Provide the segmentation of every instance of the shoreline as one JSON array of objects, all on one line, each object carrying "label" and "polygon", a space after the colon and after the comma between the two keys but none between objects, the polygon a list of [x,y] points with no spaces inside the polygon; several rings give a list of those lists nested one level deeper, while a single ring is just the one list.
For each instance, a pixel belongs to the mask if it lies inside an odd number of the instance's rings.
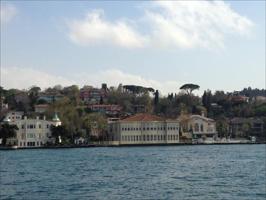
[{"label": "shoreline", "polygon": [[79,148],[93,148],[112,147],[117,147],[115,148],[124,147],[139,147],[164,146],[196,146],[215,145],[257,145],[266,144],[266,140],[265,142],[247,143],[200,143],[196,144],[188,143],[180,143],[160,144],[122,144],[118,145],[106,144],[98,144],[78,145],[68,145],[52,146],[32,147],[22,147],[18,148],[12,147],[0,147],[0,151],[3,150],[1,151],[9,150],[7,151],[14,150],[18,150],[37,149],[60,149]]}]

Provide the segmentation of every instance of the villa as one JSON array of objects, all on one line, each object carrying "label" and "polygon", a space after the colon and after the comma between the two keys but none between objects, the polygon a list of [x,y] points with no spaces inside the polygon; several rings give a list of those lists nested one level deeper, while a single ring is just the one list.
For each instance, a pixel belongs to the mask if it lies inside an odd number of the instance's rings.
[{"label": "villa", "polygon": [[203,111],[201,115],[189,115],[184,126],[186,131],[182,134],[186,135],[190,134],[190,138],[191,138],[193,143],[203,143],[214,142],[214,141],[217,137],[216,124],[214,120],[210,118],[208,118],[204,116],[204,112]]},{"label": "villa", "polygon": [[25,115],[24,118],[23,118],[12,121],[11,120],[7,118],[7,121],[4,122],[10,124],[15,125],[19,128],[16,132],[16,137],[14,138],[8,138],[7,141],[7,145],[15,145],[19,147],[17,148],[35,147],[39,147],[44,145],[50,141],[52,137],[50,128],[52,125],[56,126],[60,126],[61,122],[57,115],[55,114],[54,118],[50,121],[46,120],[46,118],[41,119],[40,120],[38,116],[36,119],[28,119]]}]

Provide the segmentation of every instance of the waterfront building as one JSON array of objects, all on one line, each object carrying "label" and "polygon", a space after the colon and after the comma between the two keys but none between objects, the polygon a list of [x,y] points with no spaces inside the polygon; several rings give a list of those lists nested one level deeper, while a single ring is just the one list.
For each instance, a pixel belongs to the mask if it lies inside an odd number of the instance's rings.
[{"label": "waterfront building", "polygon": [[122,145],[125,144],[160,144],[179,143],[179,121],[177,120],[167,119],[154,115],[143,113],[138,114],[134,115],[121,120],[113,120],[108,122],[108,136],[110,141],[114,144]]},{"label": "waterfront building", "polygon": [[8,138],[7,141],[7,145],[17,145],[18,147],[19,148],[24,147],[22,148],[29,147],[39,147],[44,145],[52,141],[52,137],[50,128],[52,125],[56,126],[60,126],[61,122],[57,115],[56,113],[55,115],[52,120],[53,121],[46,120],[45,117],[41,120],[38,116],[36,119],[28,119],[25,115],[23,119],[18,119],[7,123],[15,125],[19,128],[16,132],[16,137],[14,138]]},{"label": "waterfront building", "polygon": [[[184,124],[182,124],[182,128],[184,132],[181,134],[187,137],[185,138],[192,139],[193,142],[213,142],[217,137],[216,124],[214,120],[210,118],[208,118],[204,116],[204,112],[202,112],[202,115],[188,115],[186,120]],[[181,121],[180,116],[179,119]],[[192,136],[187,136],[190,135]]]}]

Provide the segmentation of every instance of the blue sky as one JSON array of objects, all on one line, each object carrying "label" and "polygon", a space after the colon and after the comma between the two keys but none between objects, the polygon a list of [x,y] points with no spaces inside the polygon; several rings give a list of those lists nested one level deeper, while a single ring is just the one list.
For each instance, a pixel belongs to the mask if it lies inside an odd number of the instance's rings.
[{"label": "blue sky", "polygon": [[47,2],[35,1],[1,1],[1,85],[7,88],[27,88],[33,85],[38,85],[44,88],[58,84],[65,86],[71,84],[100,86],[103,81],[110,85],[116,86],[120,83],[127,84],[137,84],[153,87],[160,90],[164,95],[170,92],[178,92],[178,88],[183,84],[190,82],[199,84],[201,88],[200,93],[206,89],[231,91],[250,87],[265,88],[265,1],[220,1],[216,2],[206,1],[149,1],[126,2],[116,1],[51,1]]}]

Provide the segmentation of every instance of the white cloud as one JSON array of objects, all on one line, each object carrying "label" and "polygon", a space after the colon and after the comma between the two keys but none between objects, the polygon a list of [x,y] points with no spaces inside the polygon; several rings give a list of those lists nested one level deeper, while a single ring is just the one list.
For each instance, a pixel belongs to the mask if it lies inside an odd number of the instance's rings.
[{"label": "white cloud", "polygon": [[17,10],[16,7],[12,6],[14,5],[8,4],[1,4],[0,10],[1,24],[4,23],[2,24],[10,22],[16,15],[17,14]]},{"label": "white cloud", "polygon": [[114,22],[109,22],[104,19],[104,10],[93,10],[92,12],[88,13],[84,20],[78,21],[80,20],[74,20],[69,22],[70,32],[69,37],[70,35],[71,40],[77,43],[82,45],[102,43],[103,44],[112,44],[117,45],[123,47],[131,48],[135,48],[142,47],[145,42],[145,38],[136,32],[133,27],[123,20],[119,20]]},{"label": "white cloud", "polygon": [[[82,20],[73,20],[69,22],[70,33],[69,33],[71,40],[81,45],[104,44],[111,44],[123,47],[139,48],[140,47],[170,47],[189,48],[202,47],[206,48],[223,47],[226,36],[234,34],[243,36],[248,35],[253,25],[252,21],[246,17],[242,16],[232,9],[229,4],[219,1],[156,1],[149,4],[144,11],[145,14],[141,17],[130,20],[135,22],[136,27],[124,20],[118,20],[111,22],[104,19],[104,10],[94,10],[87,14],[86,18]],[[145,35],[141,32],[145,29]]]},{"label": "white cloud", "polygon": [[248,35],[253,24],[248,18],[240,15],[236,12],[227,4],[222,1],[156,1],[153,9],[146,9],[146,17],[151,27],[151,37],[153,41],[158,41],[158,45],[167,46],[177,46],[183,48],[206,47],[204,48],[223,47],[225,37],[229,34]]},{"label": "white cloud", "polygon": [[1,84],[4,88],[8,88],[27,89],[32,86],[36,85],[42,88],[42,89],[59,84],[63,85],[64,86],[76,84],[76,82],[65,78],[60,76],[56,76],[48,73],[33,69],[27,68],[21,68],[15,67],[3,68],[2,66],[1,71]]},{"label": "white cloud", "polygon": [[121,83],[124,85],[129,84],[142,85],[140,86],[152,87],[155,89],[157,89],[165,95],[172,92],[177,92],[180,85],[177,81],[162,81],[150,79],[145,78],[141,76],[123,72],[119,70],[115,69],[93,72],[95,73],[85,73],[76,75],[70,79],[64,77],[53,75],[48,73],[33,69],[27,68],[10,67],[6,68],[1,68],[1,84],[4,88],[8,89],[12,88],[23,89],[27,89],[33,85],[37,85],[43,89],[49,87],[59,84],[63,86],[67,86],[75,84],[79,85],[81,87],[84,85],[91,85],[97,87],[101,86],[102,83],[106,83],[110,86],[117,86]]}]

